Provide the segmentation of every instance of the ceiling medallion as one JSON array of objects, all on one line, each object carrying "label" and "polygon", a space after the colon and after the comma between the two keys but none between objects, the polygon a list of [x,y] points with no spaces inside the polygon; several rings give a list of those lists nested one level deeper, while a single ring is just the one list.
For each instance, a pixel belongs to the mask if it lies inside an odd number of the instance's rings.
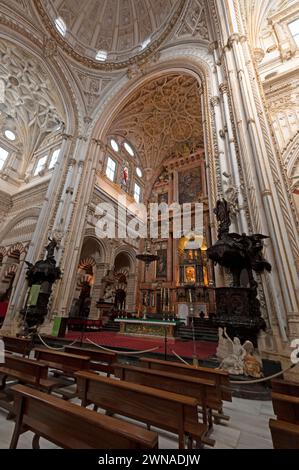
[{"label": "ceiling medallion", "polygon": [[112,71],[123,69],[138,63],[144,63],[152,55],[156,52],[159,47],[172,31],[178,20],[186,4],[185,0],[179,0],[178,5],[167,24],[166,28],[162,31],[158,37],[148,44],[147,47],[143,48],[133,56],[125,60],[113,61],[106,60],[105,62],[97,60],[94,58],[86,56],[77,52],[75,48],[68,43],[65,37],[60,34],[55,26],[55,23],[46,10],[46,8],[43,4],[43,0],[33,0],[35,6],[46,29],[64,51],[72,58],[90,68],[101,70]]}]

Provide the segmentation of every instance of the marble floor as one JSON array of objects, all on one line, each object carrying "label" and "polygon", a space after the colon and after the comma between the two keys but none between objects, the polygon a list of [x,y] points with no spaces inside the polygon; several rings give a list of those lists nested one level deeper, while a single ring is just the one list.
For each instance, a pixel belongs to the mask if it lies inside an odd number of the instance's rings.
[{"label": "marble floor", "polygon": [[[230,416],[230,420],[219,425],[215,425],[213,433],[211,437],[217,441],[214,449],[269,449],[273,448],[268,423],[270,418],[274,417],[272,405],[272,401],[266,401],[248,400],[234,397],[232,402],[224,402],[224,413]],[[6,419],[7,413],[0,409],[0,449],[8,449],[14,426],[14,422]],[[177,449],[177,440],[175,436],[164,431],[158,430],[159,432],[159,448],[164,449]],[[18,448],[27,449],[31,448],[32,433],[28,432],[20,437]],[[55,448],[55,445],[45,440],[41,439],[41,447],[46,449]],[[77,402],[76,398],[73,402]],[[157,430],[153,427],[152,430]]]}]

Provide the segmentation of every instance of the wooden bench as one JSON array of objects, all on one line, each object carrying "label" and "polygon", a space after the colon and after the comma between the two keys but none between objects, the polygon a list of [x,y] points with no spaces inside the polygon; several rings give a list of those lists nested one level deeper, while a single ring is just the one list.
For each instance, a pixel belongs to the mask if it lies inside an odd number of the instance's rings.
[{"label": "wooden bench", "polygon": [[[6,353],[5,358],[5,363],[0,367],[1,381],[0,390],[5,390],[7,378],[12,378],[23,384],[29,384],[39,389],[45,390],[46,392],[50,393],[54,388],[59,387],[59,381],[49,378],[48,377],[48,366],[38,361],[13,355]],[[6,399],[0,400],[1,407],[7,410],[11,413],[12,409],[11,403],[11,399],[9,399],[9,393],[6,393]]]},{"label": "wooden bench", "polygon": [[[198,403],[196,399],[157,389],[150,387],[99,376],[89,372],[76,372],[78,395],[82,401],[82,407],[92,403],[110,413],[115,413],[144,422],[148,425],[152,425],[171,432],[177,434],[179,438],[179,449],[185,448],[185,437],[188,437],[188,448],[192,448],[192,442],[194,438],[202,447],[202,442],[208,431],[208,426],[198,422],[198,413],[197,409]],[[208,438],[208,443],[214,445],[214,441]]]},{"label": "wooden bench", "polygon": [[294,397],[299,397],[299,383],[293,382],[288,380],[280,379],[272,379],[271,382],[273,392],[281,393],[287,395],[296,396]]},{"label": "wooden bench", "polygon": [[278,420],[280,420],[292,423],[299,425],[299,397],[296,397],[275,392],[272,392],[272,399],[274,412]]},{"label": "wooden bench", "polygon": [[72,354],[63,352],[59,352],[50,350],[43,348],[35,348],[35,355],[36,359],[47,364],[50,368],[58,370],[63,372],[66,376],[74,377],[74,373],[80,370],[88,370],[90,363],[90,357],[86,355],[86,356]]},{"label": "wooden bench", "polygon": [[[123,380],[179,394],[186,396],[192,397],[198,400],[199,404],[202,408],[203,418],[203,424],[209,424],[210,431],[213,426],[211,410],[217,408],[217,403],[219,403],[215,398],[215,382],[211,380],[174,374],[167,372],[142,368],[124,364],[116,363],[114,366],[115,376]],[[220,406],[223,404],[220,401]]]},{"label": "wooden bench", "polygon": [[217,392],[222,400],[228,401],[232,402],[232,393],[230,387],[229,376],[228,372],[218,369],[204,367],[188,365],[178,362],[160,360],[143,357],[139,359],[141,365],[150,369],[176,373],[190,376],[194,377],[203,378],[209,379],[215,381]]},{"label": "wooden bench", "polygon": [[5,346],[5,350],[9,352],[14,353],[20,354],[25,357],[29,355],[32,349],[33,345],[32,341],[31,339],[21,338],[13,336],[3,336],[1,337],[3,341]]},{"label": "wooden bench", "polygon": [[88,348],[83,348],[72,346],[65,346],[65,352],[77,355],[90,356],[90,369],[93,370],[106,373],[108,378],[114,371],[112,364],[117,361],[117,353],[101,351]]},{"label": "wooden bench", "polygon": [[269,425],[271,433],[273,445],[274,449],[299,449],[299,425],[280,420],[269,419]]},{"label": "wooden bench", "polygon": [[20,434],[29,430],[36,434],[33,439],[33,448],[39,448],[39,438],[42,437],[65,449],[158,449],[158,435],[153,432],[115,418],[103,415],[44,393],[22,385],[13,386],[15,398],[15,406],[16,422],[10,446],[11,450],[16,448]]}]

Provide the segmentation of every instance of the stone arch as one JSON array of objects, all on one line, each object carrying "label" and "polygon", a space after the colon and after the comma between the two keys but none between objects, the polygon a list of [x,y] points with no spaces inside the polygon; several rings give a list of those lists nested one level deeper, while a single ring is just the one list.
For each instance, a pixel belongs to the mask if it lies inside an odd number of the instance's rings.
[{"label": "stone arch", "polygon": [[110,90],[109,97],[105,96],[98,106],[93,114],[93,121],[95,124],[89,130],[92,138],[101,141],[105,141],[105,138],[113,121],[119,112],[125,105],[131,97],[135,91],[142,88],[147,83],[158,77],[172,73],[180,73],[194,76],[203,90],[202,99],[203,125],[206,158],[207,176],[207,182],[209,197],[209,208],[211,225],[213,230],[212,235],[213,240],[217,239],[216,229],[213,218],[213,207],[215,207],[218,194],[217,188],[221,183],[221,175],[219,163],[218,146],[217,142],[215,116],[210,112],[211,102],[211,98],[215,95],[219,96],[219,90],[214,88],[213,73],[213,60],[206,50],[202,49],[195,51],[187,47],[179,49],[170,47],[167,51],[163,51],[161,58],[157,63],[148,67],[146,74],[141,74],[137,77],[129,81],[125,80]]},{"label": "stone arch", "polygon": [[9,247],[9,248],[7,251],[8,256],[13,257],[11,258],[17,257],[19,258],[22,253],[25,252],[26,252],[26,248],[23,244],[18,242],[18,243],[15,244]]},{"label": "stone arch", "polygon": [[13,229],[19,224],[26,221],[26,219],[36,219],[36,223],[37,222],[40,211],[40,207],[34,207],[25,210],[20,213],[8,222],[1,231],[0,234],[0,239],[2,243],[7,239],[9,234],[12,233]]},{"label": "stone arch", "polygon": [[128,266],[123,265],[123,267],[129,268],[128,270],[128,274],[134,273],[136,264],[136,253],[134,249],[130,247],[119,246],[116,250],[115,250],[113,258],[114,258],[113,263],[114,267],[116,261],[119,256],[122,256],[127,257],[129,263]]}]

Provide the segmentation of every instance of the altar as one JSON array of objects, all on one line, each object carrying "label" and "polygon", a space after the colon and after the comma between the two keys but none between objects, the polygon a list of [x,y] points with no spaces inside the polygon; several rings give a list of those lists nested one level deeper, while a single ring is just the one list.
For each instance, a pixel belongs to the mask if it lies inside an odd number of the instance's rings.
[{"label": "altar", "polygon": [[179,321],[173,320],[160,320],[136,318],[135,319],[127,318],[117,318],[113,321],[120,323],[120,333],[127,335],[144,336],[165,337],[166,334],[167,339],[174,339],[175,333],[175,328],[179,323]]}]

